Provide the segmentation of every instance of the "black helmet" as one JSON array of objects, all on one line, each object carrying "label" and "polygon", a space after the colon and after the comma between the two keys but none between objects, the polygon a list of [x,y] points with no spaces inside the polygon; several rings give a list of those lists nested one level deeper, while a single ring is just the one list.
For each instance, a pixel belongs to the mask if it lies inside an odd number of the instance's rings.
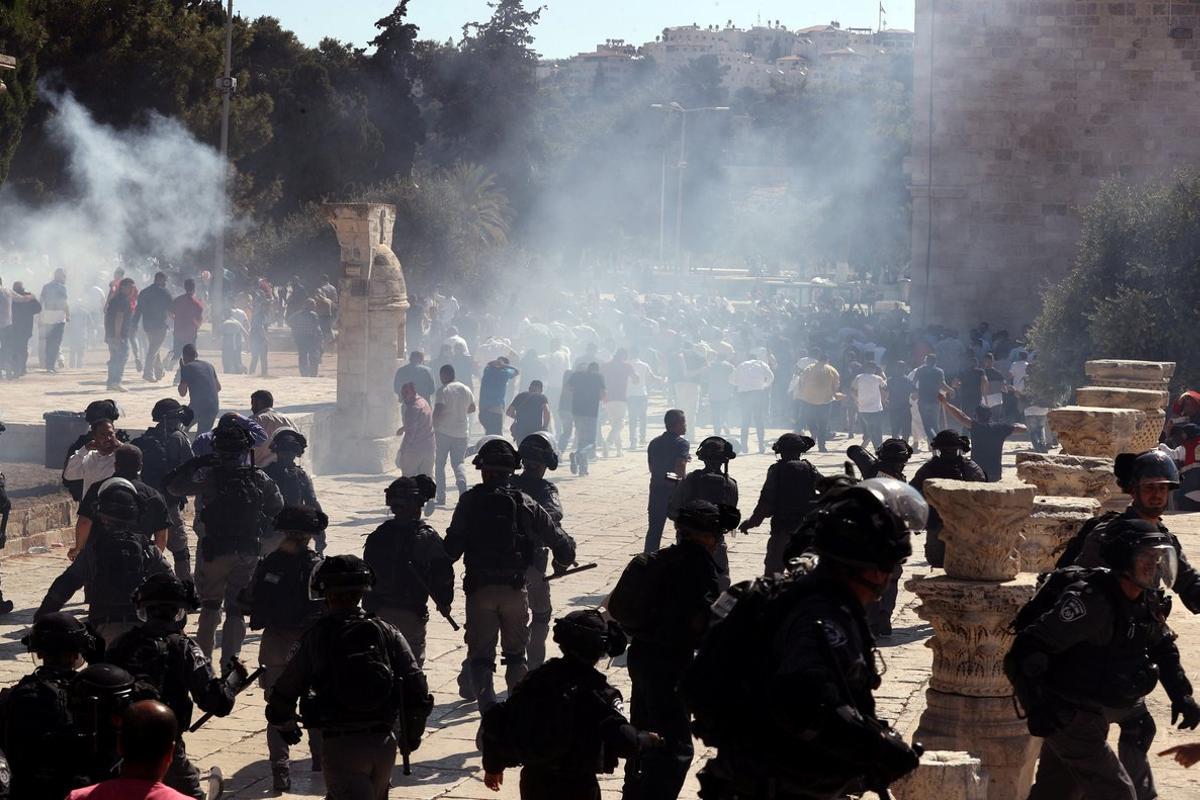
[{"label": "black helmet", "polygon": [[[1172,488],[1178,488],[1180,481],[1180,475],[1174,460],[1166,453],[1156,448],[1136,455],[1130,463],[1127,459],[1130,454],[1119,454],[1117,458],[1122,459],[1128,470],[1126,480],[1121,487],[1131,491],[1143,483],[1167,484]],[[1114,474],[1118,471],[1114,461]]]},{"label": "black helmet", "polygon": [[910,531],[923,528],[927,521],[928,507],[918,492],[907,484],[890,478],[872,478],[845,489],[830,492],[814,512],[806,518],[803,527],[811,530],[815,548],[822,559],[838,562],[859,569],[877,569],[889,571],[912,554]]},{"label": "black helmet", "polygon": [[736,458],[736,453],[731,443],[719,436],[710,436],[701,441],[696,452],[697,458],[702,461],[718,461],[727,462]]},{"label": "black helmet", "polygon": [[104,420],[115,422],[120,416],[120,411],[114,400],[107,399],[90,402],[87,406],[84,413],[84,418],[89,425]]},{"label": "black helmet", "polygon": [[270,450],[275,451],[281,450],[292,451],[303,454],[307,447],[307,440],[304,435],[292,428],[284,427],[276,430],[272,436],[270,444]]},{"label": "black helmet", "polygon": [[1152,590],[1171,588],[1178,573],[1178,552],[1171,536],[1160,529],[1156,523],[1143,520],[1120,517],[1103,527],[1101,547],[1101,557],[1115,571],[1131,580],[1143,589]]},{"label": "black helmet", "polygon": [[518,453],[523,463],[532,463],[544,465],[550,471],[556,470],[559,463],[559,457],[556,447],[547,434],[542,432],[536,432],[525,437],[520,443]]},{"label": "black helmet", "polygon": [[802,454],[808,451],[816,444],[814,439],[806,435],[794,433],[785,433],[776,440],[772,447],[773,452],[780,454]]},{"label": "black helmet", "polygon": [[310,599],[314,600],[323,598],[329,590],[350,589],[368,590],[375,584],[376,578],[374,571],[367,563],[357,556],[347,554],[326,557],[313,572],[310,581]]},{"label": "black helmet", "polygon": [[930,442],[931,449],[936,450],[958,450],[964,453],[969,452],[971,448],[969,438],[952,430],[947,429],[938,432]]},{"label": "black helmet", "polygon": [[152,409],[151,416],[152,420],[156,422],[160,422],[166,418],[177,416],[184,416],[186,407],[190,412],[190,408],[184,406],[177,400],[173,398],[163,398],[156,402]]},{"label": "black helmet", "polygon": [[685,504],[678,513],[675,520],[677,528],[686,528],[719,535],[736,528],[741,520],[740,513],[737,508],[723,504],[719,506],[704,500],[693,500]]},{"label": "black helmet", "polygon": [[250,450],[254,444],[250,433],[237,422],[235,415],[230,414],[223,417],[214,429],[212,439],[212,447],[216,453],[224,455],[240,455]]},{"label": "black helmet", "polygon": [[436,496],[436,484],[428,475],[418,475],[414,477],[402,477],[393,481],[385,490],[385,501],[390,508],[409,503],[422,504]]},{"label": "black helmet", "polygon": [[97,497],[97,509],[100,514],[128,523],[136,522],[141,514],[142,501],[132,483],[128,479],[117,477],[110,477],[99,486]]},{"label": "black helmet", "polygon": [[45,615],[35,622],[28,633],[20,640],[30,652],[57,655],[74,653],[83,654],[91,652],[95,645],[95,639],[84,623],[68,613],[56,612]]},{"label": "black helmet", "polygon": [[480,445],[472,463],[476,468],[514,471],[520,467],[521,459],[516,449],[505,439],[498,437],[485,441]]},{"label": "black helmet", "polygon": [[187,611],[195,611],[201,606],[193,583],[182,581],[170,573],[160,573],[146,577],[131,595],[131,601],[135,607],[142,609],[151,606],[166,606]]},{"label": "black helmet", "polygon": [[878,458],[882,461],[901,465],[906,464],[913,454],[912,448],[905,440],[897,438],[889,438],[884,440],[876,452]]},{"label": "black helmet", "polygon": [[553,640],[560,645],[564,653],[577,655],[585,660],[590,660],[603,655],[614,657],[624,654],[627,644],[627,637],[622,627],[615,620],[607,619],[597,610],[576,610],[555,621],[553,631]]},{"label": "black helmet", "polygon": [[324,512],[317,509],[291,506],[287,506],[280,510],[274,520],[274,528],[278,531],[288,533],[292,532],[314,536],[325,530],[328,525],[328,517]]},{"label": "black helmet", "polygon": [[118,666],[107,663],[95,663],[79,672],[73,686],[73,691],[83,697],[100,701],[101,706],[104,711],[111,713],[121,710],[131,702],[135,679],[130,673]]}]

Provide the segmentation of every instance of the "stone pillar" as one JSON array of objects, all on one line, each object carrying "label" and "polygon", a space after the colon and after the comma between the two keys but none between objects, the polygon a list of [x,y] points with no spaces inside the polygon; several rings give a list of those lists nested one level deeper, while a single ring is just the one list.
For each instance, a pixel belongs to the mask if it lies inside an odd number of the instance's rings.
[{"label": "stone pillar", "polygon": [[1049,410],[1047,422],[1060,440],[1062,454],[1097,457],[1112,459],[1119,453],[1130,451],[1141,413],[1133,409],[1123,408],[1108,408],[1075,405]]},{"label": "stone pillar", "polygon": [[927,750],[922,755],[918,769],[891,786],[891,791],[898,800],[987,800],[987,782],[979,759],[961,751],[939,751]]},{"label": "stone pillar", "polygon": [[1061,497],[1084,497],[1104,501],[1111,495],[1121,493],[1113,474],[1113,460],[1106,458],[1049,454],[1024,451],[1016,454],[1016,471],[1020,480],[1034,485],[1039,495]]},{"label": "stone pillar", "polygon": [[1166,391],[1176,368],[1175,362],[1161,362],[1115,359],[1100,359],[1085,362],[1084,371],[1090,381],[1097,385],[1161,391]]},{"label": "stone pillar", "polygon": [[936,479],[925,483],[925,496],[943,519],[946,574],[911,578],[905,585],[923,601],[917,613],[932,624],[934,634],[927,644],[935,653],[926,707],[913,740],[935,750],[966,750],[980,759],[988,777],[987,797],[997,800],[1023,800],[1032,781],[1038,746],[1013,708],[1012,689],[1003,673],[1002,661],[1013,640],[1008,627],[1016,613],[1034,594],[1035,576],[1020,573],[1019,548],[1022,541],[1021,526],[1033,507],[1035,487],[1017,482],[975,483]]},{"label": "stone pillar", "polygon": [[395,371],[400,365],[405,346],[405,323],[408,300],[402,268],[391,247],[395,215],[395,206],[375,203],[326,204],[326,217],[335,230],[341,248],[337,391],[339,433],[333,437],[333,471],[379,473],[393,470],[396,441],[394,433],[399,426],[399,408],[392,384]]},{"label": "stone pillar", "polygon": [[1164,426],[1169,396],[1164,384],[1163,388],[1157,390],[1114,386],[1087,386],[1076,389],[1076,400],[1081,406],[1133,409],[1139,412],[1139,416],[1130,448],[1131,452],[1139,452],[1156,447]]},{"label": "stone pillar", "polygon": [[1033,513],[1024,521],[1021,531],[1023,538],[1020,547],[1021,571],[1037,574],[1053,570],[1068,543],[1087,521],[1100,513],[1101,501],[1087,497],[1037,496],[1034,500]]}]

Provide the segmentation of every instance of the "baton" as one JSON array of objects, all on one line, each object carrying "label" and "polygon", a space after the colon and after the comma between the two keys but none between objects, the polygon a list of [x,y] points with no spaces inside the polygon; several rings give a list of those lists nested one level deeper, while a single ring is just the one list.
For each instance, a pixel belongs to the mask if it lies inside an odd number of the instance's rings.
[{"label": "baton", "polygon": [[[260,666],[247,676],[244,684],[236,694],[240,694],[255,681],[265,672],[265,667]],[[195,732],[209,721],[215,715],[211,712],[207,712],[198,720],[188,728],[188,732]]]},{"label": "baton", "polygon": [[587,571],[599,567],[597,562],[590,563],[570,568],[561,572],[557,572],[545,578],[547,582],[571,575]]},{"label": "baton", "polygon": [[[412,576],[422,590],[432,598],[432,594],[427,583],[423,580],[410,559],[406,564]],[[439,606],[435,603],[435,607],[440,615],[451,625],[452,629],[456,632],[460,630],[460,626],[453,618],[449,612],[443,612]]]},{"label": "baton", "polygon": [[411,749],[408,739],[408,735],[406,713],[406,706],[404,696],[404,690],[402,686],[399,696],[399,704],[397,722],[397,726],[399,730],[399,743],[402,760],[403,774],[407,776],[411,775]]}]

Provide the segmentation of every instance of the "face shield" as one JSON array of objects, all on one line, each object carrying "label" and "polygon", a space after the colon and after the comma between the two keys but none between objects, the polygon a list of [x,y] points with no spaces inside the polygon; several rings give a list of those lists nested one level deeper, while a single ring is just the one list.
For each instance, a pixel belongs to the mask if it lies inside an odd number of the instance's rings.
[{"label": "face shield", "polygon": [[1178,573],[1178,555],[1176,549],[1170,544],[1139,546],[1134,552],[1131,565],[1126,576],[1140,587],[1148,591],[1172,588]]},{"label": "face shield", "polygon": [[908,531],[922,530],[926,528],[928,517],[928,505],[920,493],[908,484],[893,478],[883,477],[876,477],[858,483],[855,488],[868,490],[876,497],[895,515],[903,522]]},{"label": "face shield", "polygon": [[318,562],[311,571],[308,582],[307,596],[310,601],[324,601],[324,593],[323,589],[318,588],[316,582],[317,575],[320,569],[321,562]]},{"label": "face shield", "polygon": [[185,607],[166,604],[140,605],[136,611],[137,618],[143,623],[152,619],[171,624],[185,622],[187,615],[187,611]]}]

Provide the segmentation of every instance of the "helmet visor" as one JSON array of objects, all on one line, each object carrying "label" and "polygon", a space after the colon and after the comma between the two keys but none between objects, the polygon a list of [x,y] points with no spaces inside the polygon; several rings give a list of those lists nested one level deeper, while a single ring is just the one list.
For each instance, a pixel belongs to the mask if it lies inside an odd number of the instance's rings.
[{"label": "helmet visor", "polygon": [[919,492],[908,484],[893,478],[877,477],[860,482],[856,487],[867,489],[874,495],[894,514],[903,521],[908,531],[922,530],[926,528],[928,517],[928,505]]},{"label": "helmet visor", "polygon": [[317,582],[317,575],[321,564],[318,562],[311,571],[308,582],[308,599],[311,601],[320,601],[324,599],[324,592],[323,588],[319,588]]},{"label": "helmet visor", "polygon": [[1139,547],[1134,553],[1128,577],[1141,588],[1152,591],[1173,587],[1178,573],[1178,555],[1176,549],[1170,544]]}]

